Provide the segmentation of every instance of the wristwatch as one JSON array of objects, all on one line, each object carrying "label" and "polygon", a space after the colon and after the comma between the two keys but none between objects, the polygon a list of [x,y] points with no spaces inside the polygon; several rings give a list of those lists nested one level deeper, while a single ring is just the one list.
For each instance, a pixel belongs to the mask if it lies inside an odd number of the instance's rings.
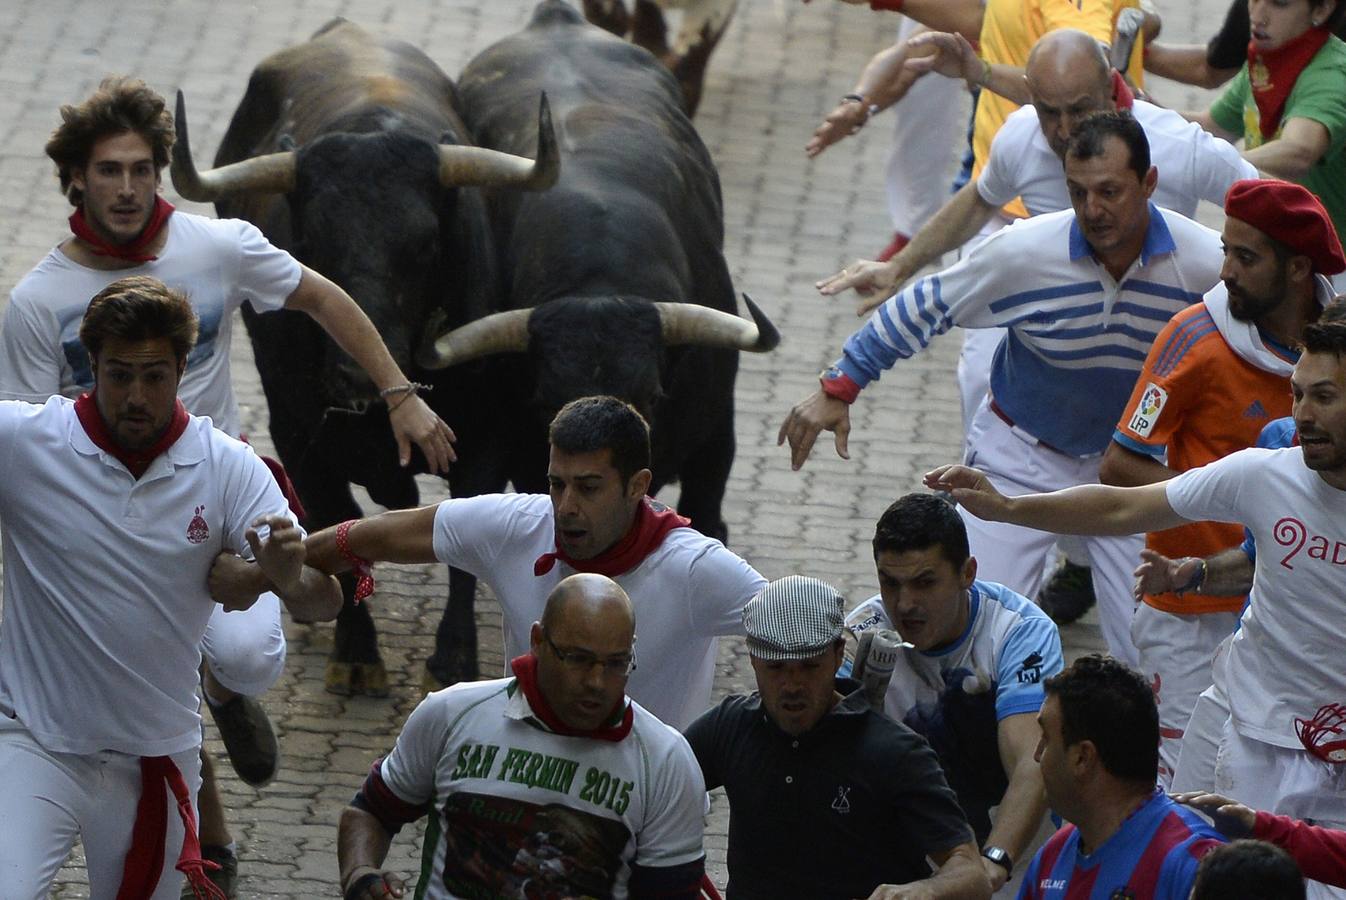
[{"label": "wristwatch", "polygon": [[1007,851],[1002,848],[994,846],[987,846],[980,851],[983,857],[1004,868],[1008,874],[1012,874],[1014,865],[1013,859]]}]

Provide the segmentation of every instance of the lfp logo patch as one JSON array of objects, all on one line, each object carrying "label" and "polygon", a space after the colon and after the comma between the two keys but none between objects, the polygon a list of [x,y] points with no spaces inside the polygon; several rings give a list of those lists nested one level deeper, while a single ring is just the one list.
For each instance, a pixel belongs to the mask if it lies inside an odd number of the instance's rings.
[{"label": "lfp logo patch", "polygon": [[1162,410],[1168,399],[1168,394],[1164,389],[1153,383],[1148,383],[1128,423],[1129,430],[1142,437],[1148,437],[1153,429]]}]

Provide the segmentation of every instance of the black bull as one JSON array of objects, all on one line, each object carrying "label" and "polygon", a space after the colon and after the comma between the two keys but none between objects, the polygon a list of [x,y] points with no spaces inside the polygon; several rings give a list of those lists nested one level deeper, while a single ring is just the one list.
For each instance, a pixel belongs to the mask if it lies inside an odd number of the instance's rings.
[{"label": "black bull", "polygon": [[[249,219],[271,240],[345,288],[369,316],[405,373],[436,388],[426,399],[458,431],[460,462],[449,475],[453,494],[470,495],[498,486],[498,476],[473,467],[473,460],[505,458],[510,448],[488,444],[502,437],[490,422],[492,406],[464,384],[491,380],[484,363],[439,373],[416,370],[411,363],[440,333],[498,309],[500,286],[481,186],[542,189],[555,180],[556,153],[544,102],[538,120],[537,162],[474,148],[457,113],[453,83],[428,57],[408,44],[376,38],[344,20],[334,20],[304,44],[275,53],[256,68],[209,172],[198,172],[192,162],[180,93],[172,174],[175,188],[187,199],[215,202],[219,215]],[[269,408],[272,437],[308,511],[310,529],[359,516],[349,483],[365,485],[376,502],[396,508],[416,505],[417,493],[412,474],[398,466],[386,409],[368,380],[307,315],[287,311],[262,315],[243,309]],[[341,617],[327,679],[329,690],[386,693],[387,681],[369,612],[348,604]]]},{"label": "black bull", "polygon": [[[748,300],[753,323],[740,318],[723,249],[723,214],[719,182],[712,160],[683,109],[677,82],[650,54],[587,24],[573,8],[557,0],[540,3],[526,29],[484,51],[469,64],[459,79],[460,110],[480,145],[513,154],[537,142],[537,122],[529,109],[543,91],[550,101],[562,156],[558,182],[544,193],[495,192],[489,203],[506,292],[505,310],[441,337],[423,361],[427,367],[455,365],[501,353],[528,353],[529,365],[510,367],[518,382],[511,426],[523,459],[536,462],[512,475],[520,490],[545,490],[546,424],[563,403],[580,396],[609,393],[629,400],[652,422],[653,490],[680,480],[679,508],[703,534],[726,537],[721,506],[735,451],[733,392],[740,350],[769,351],[780,339],[770,321]],[[429,674],[444,684],[476,670],[440,670],[435,663],[472,653],[471,577],[455,571]]]}]

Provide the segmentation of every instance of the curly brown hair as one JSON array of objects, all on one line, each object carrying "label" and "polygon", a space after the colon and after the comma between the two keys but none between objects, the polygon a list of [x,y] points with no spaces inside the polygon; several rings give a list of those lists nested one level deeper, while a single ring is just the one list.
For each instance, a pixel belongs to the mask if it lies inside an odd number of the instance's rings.
[{"label": "curly brown hair", "polygon": [[82,203],[82,191],[72,185],[72,173],[87,166],[94,144],[105,137],[131,131],[141,136],[151,147],[156,168],[160,170],[167,164],[175,136],[172,114],[168,111],[164,98],[139,79],[128,76],[109,76],[102,81],[94,93],[79,105],[63,105],[60,110],[62,124],[55,129],[45,147],[45,152],[56,164],[61,190],[74,206]]}]

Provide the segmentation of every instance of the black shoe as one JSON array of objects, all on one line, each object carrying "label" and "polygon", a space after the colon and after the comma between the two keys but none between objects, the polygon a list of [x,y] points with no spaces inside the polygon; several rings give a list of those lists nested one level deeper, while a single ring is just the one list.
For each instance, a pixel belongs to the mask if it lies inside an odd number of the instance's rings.
[{"label": "black shoe", "polygon": [[[238,862],[235,854],[226,847],[214,845],[202,845],[201,850],[202,858],[209,862],[213,862],[219,865],[219,869],[206,868],[205,873],[209,880],[224,893],[229,900],[235,900],[236,896]],[[181,895],[182,900],[196,900],[197,895],[190,881],[185,881]]]},{"label": "black shoe", "polygon": [[1096,603],[1090,567],[1080,566],[1063,559],[1039,593],[1037,603],[1058,626],[1072,624],[1084,615]]},{"label": "black shoe", "polygon": [[233,767],[239,778],[251,786],[260,787],[272,780],[278,768],[279,752],[277,737],[268,716],[257,700],[238,694],[227,703],[218,707],[207,702]]}]

